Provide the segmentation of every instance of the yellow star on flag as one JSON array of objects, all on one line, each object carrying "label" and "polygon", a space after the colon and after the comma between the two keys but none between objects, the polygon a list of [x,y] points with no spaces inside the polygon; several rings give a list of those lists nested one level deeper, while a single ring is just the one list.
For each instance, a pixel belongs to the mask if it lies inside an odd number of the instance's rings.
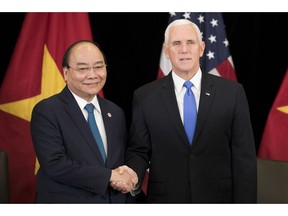
[{"label": "yellow star on flag", "polygon": [[286,114],[288,114],[288,106],[281,106],[283,107],[279,107],[276,109]]},{"label": "yellow star on flag", "polygon": [[[41,90],[40,94],[33,97],[21,100],[0,105],[0,110],[1,110],[30,122],[31,118],[32,111],[35,105],[40,101],[61,91],[65,87],[65,82],[55,62],[50,54],[46,45],[44,45],[44,50],[42,70],[41,86]],[[35,173],[36,174],[39,168],[39,164],[36,158]]]}]

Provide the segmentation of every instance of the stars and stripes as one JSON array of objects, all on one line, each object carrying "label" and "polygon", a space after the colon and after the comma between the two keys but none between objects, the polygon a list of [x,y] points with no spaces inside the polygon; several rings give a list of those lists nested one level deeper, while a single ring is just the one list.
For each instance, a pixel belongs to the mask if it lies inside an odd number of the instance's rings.
[{"label": "stars and stripes", "polygon": [[[233,80],[237,80],[232,59],[229,49],[229,43],[226,35],[224,22],[221,13],[194,13],[187,12],[183,13],[170,13],[169,23],[168,24],[177,19],[188,19],[195,23],[199,28],[201,32],[202,38],[206,45],[204,54],[201,60],[201,67],[203,71],[216,75],[228,78]],[[160,67],[158,73],[158,78],[167,75],[171,70],[171,64],[162,51],[160,61]]]},{"label": "stars and stripes", "polygon": [[[200,62],[202,70],[209,73],[227,78],[233,80],[237,80],[232,59],[229,49],[229,44],[228,40],[226,36],[225,27],[221,13],[192,13],[188,12],[182,13],[177,13],[171,12],[169,20],[168,25],[173,21],[177,19],[188,19],[195,23],[199,28],[202,36],[202,40],[204,41],[206,45],[204,54],[201,59]],[[159,68],[157,77],[158,79],[167,75],[171,71],[172,67],[170,62],[165,56],[163,49],[162,50],[160,60]],[[142,185],[142,189],[146,195],[146,193],[149,174],[149,170],[148,169],[145,178]],[[211,94],[206,93],[207,97]]]}]

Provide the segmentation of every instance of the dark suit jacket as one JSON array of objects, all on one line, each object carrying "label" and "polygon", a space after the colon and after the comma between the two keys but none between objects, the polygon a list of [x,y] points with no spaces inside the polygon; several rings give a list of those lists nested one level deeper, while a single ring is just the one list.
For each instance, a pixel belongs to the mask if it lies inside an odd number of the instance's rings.
[{"label": "dark suit jacket", "polygon": [[[87,122],[75,99],[67,87],[65,87],[62,92],[38,103],[33,109],[31,123],[31,131],[33,142],[37,157],[40,163],[40,168],[37,174],[37,191],[36,202],[43,203],[121,203],[127,202],[127,196],[119,192],[112,189],[109,185],[109,181],[112,169],[124,164],[124,156],[127,138],[127,133],[124,113],[122,109],[113,103],[103,98],[98,97],[107,136],[108,149],[107,162],[106,167],[101,157],[101,154],[94,139]],[[110,118],[108,112],[112,115]]]},{"label": "dark suit jacket", "polygon": [[149,179],[147,193],[147,201],[153,203],[233,203],[231,202],[245,203],[256,202],[256,157],[254,139],[251,125],[247,100],[242,85],[230,80],[208,74],[203,74],[201,84],[201,93],[196,127],[192,145],[190,146],[182,123],[177,104],[172,77],[171,73],[165,77],[144,86],[134,92],[132,122],[130,136],[130,142],[126,159],[126,164],[136,171],[141,181],[150,160]]}]

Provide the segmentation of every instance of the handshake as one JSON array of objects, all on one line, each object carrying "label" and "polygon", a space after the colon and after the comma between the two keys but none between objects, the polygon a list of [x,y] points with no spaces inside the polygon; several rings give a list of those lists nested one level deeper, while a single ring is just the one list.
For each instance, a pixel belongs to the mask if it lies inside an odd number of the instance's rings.
[{"label": "handshake", "polygon": [[112,172],[110,180],[110,186],[114,189],[119,191],[123,193],[127,193],[137,189],[138,177],[137,175],[132,169],[125,165],[121,166],[120,166],[117,168],[112,170]]}]

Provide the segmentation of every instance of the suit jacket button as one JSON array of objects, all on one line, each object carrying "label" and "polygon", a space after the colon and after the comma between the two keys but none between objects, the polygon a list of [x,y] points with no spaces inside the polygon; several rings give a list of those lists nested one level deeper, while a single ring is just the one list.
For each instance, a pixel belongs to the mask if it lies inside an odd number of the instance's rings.
[{"label": "suit jacket button", "polygon": [[190,159],[194,160],[195,159],[195,155],[193,154],[191,154],[190,157]]}]

